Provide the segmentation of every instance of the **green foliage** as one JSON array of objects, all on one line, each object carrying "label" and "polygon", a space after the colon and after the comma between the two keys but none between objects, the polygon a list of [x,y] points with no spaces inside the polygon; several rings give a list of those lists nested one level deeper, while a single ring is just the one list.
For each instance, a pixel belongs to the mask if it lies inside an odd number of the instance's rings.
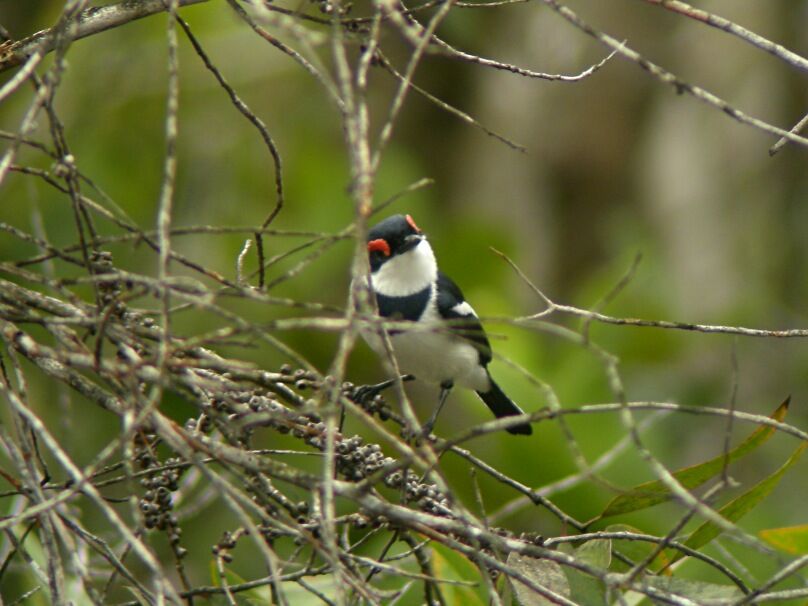
[{"label": "green foliage", "polygon": [[[719,606],[740,598],[744,596],[737,586],[710,583],[674,577],[662,576],[649,576],[644,578],[644,583],[658,591],[663,595],[672,595],[689,600],[705,606]],[[643,604],[653,604],[652,600],[643,600]]]},{"label": "green foliage", "polygon": [[[774,427],[764,425],[753,431],[744,441],[724,455],[720,455],[702,463],[674,471],[670,474],[686,489],[694,489],[720,474],[727,465],[751,453],[761,446],[773,436],[775,431]],[[602,513],[588,524],[593,525],[603,519],[640,510],[669,501],[675,496],[662,480],[654,480],[636,486],[611,500]],[[790,396],[772,413],[771,418],[776,421],[783,421],[790,405]]]},{"label": "green foliage", "polygon": [[[779,483],[785,473],[796,464],[808,446],[808,442],[804,442],[796,449],[785,463],[774,473],[758,483],[745,492],[722,507],[718,509],[718,514],[730,522],[736,522],[760,504],[760,502],[770,494]],[[684,541],[687,546],[698,549],[712,541],[724,531],[717,524],[711,521],[707,521],[700,526]],[[673,562],[683,557],[680,553],[672,558]]]},{"label": "green foliage", "polygon": [[759,532],[759,537],[771,545],[788,553],[799,556],[808,555],[808,524],[787,527],[766,529]]},{"label": "green foliage", "polygon": [[[565,571],[570,587],[570,598],[581,606],[606,606],[607,602],[604,582],[569,566]],[[609,570],[612,559],[613,544],[611,540],[592,540],[584,543],[575,549],[572,555],[575,559],[596,569],[605,572]]]},{"label": "green foliage", "polygon": [[440,590],[445,598],[449,599],[449,603],[458,604],[468,604],[472,606],[483,606],[487,604],[486,589],[480,577],[480,571],[478,567],[463,555],[440,544],[436,543],[431,545],[431,562],[435,575],[439,579],[458,581],[463,584],[440,584]]}]

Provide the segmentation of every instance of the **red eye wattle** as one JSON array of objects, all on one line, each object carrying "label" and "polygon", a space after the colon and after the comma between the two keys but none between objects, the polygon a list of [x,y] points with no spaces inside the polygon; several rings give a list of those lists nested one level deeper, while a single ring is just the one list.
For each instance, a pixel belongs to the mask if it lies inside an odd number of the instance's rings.
[{"label": "red eye wattle", "polygon": [[421,230],[417,225],[410,215],[406,215],[406,220],[407,222],[413,230],[417,233],[421,233]]},{"label": "red eye wattle", "polygon": [[386,240],[382,239],[376,239],[369,242],[367,246],[369,252],[377,251],[381,252],[386,256],[390,256],[391,252],[390,247]]}]

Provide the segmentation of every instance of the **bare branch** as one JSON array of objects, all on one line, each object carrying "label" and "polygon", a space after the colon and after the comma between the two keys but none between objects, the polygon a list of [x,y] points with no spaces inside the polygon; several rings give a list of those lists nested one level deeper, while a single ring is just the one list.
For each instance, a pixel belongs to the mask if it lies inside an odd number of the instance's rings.
[{"label": "bare branch", "polygon": [[[78,15],[70,34],[71,40],[78,40],[128,23],[132,21],[166,11],[167,7],[165,0],[124,0],[120,3],[86,9]],[[56,42],[53,30],[43,30],[19,41],[0,44],[0,72],[10,69],[28,61],[31,56],[44,55],[54,50]],[[185,6],[204,2],[208,0],[178,0],[178,6]]]}]

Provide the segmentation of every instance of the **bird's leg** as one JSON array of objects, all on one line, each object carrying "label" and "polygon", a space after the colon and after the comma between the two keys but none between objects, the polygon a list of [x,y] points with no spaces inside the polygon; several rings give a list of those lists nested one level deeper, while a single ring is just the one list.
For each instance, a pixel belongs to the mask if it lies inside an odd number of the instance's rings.
[{"label": "bird's leg", "polygon": [[[372,400],[373,398],[384,390],[394,385],[399,380],[398,378],[394,378],[372,385],[364,385],[357,388],[354,392],[352,399],[358,403],[363,404]],[[400,379],[403,382],[410,381],[415,379],[414,375],[407,374],[401,376]]]},{"label": "bird's leg", "polygon": [[424,425],[422,435],[427,436],[430,434],[440,412],[453,386],[453,381],[447,380],[440,384],[441,390],[438,404],[437,406],[428,422]]}]

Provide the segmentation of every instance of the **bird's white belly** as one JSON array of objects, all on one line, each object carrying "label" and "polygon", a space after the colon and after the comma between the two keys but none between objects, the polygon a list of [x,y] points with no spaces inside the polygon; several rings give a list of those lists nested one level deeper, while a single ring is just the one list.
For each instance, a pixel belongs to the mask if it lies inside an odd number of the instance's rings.
[{"label": "bird's white belly", "polygon": [[[401,372],[414,375],[416,379],[438,384],[451,380],[455,385],[479,391],[488,391],[490,387],[488,376],[484,367],[480,365],[478,350],[466,340],[443,332],[423,330],[404,331],[391,336],[391,342]],[[380,356],[384,356],[384,348],[378,335],[364,335],[368,343]]]}]

